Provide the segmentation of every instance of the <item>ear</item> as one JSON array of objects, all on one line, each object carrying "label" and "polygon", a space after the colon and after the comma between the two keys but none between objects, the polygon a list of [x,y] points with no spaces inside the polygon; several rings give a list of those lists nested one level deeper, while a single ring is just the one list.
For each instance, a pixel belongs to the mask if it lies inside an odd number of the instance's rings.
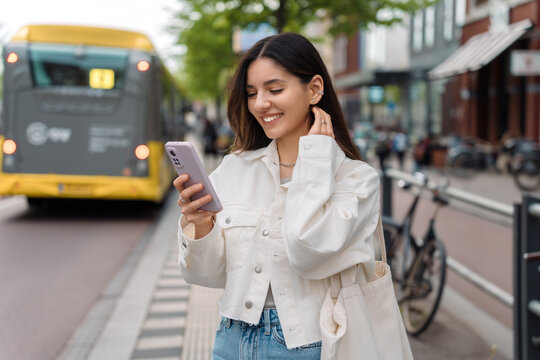
[{"label": "ear", "polygon": [[322,97],[324,93],[324,82],[321,76],[319,75],[314,75],[310,82],[308,86],[310,92],[311,104],[314,105],[318,103]]}]

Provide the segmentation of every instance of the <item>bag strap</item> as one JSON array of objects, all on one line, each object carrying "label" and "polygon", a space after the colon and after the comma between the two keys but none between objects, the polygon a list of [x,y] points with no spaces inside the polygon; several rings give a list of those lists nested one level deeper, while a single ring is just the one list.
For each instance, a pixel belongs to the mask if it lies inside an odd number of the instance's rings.
[{"label": "bag strap", "polygon": [[383,228],[382,223],[382,218],[381,213],[379,216],[377,228],[377,235],[379,239],[379,245],[381,254],[381,258],[382,262],[387,263],[387,257],[385,241]]},{"label": "bag strap", "polygon": [[[330,295],[332,299],[337,299],[341,288],[344,286],[348,286],[352,284],[352,279],[355,274],[357,270],[358,265],[354,265],[347,269],[330,277]],[[387,262],[387,256],[385,243],[384,234],[382,223],[382,216],[380,212],[377,225],[376,232],[379,242],[379,247],[381,255],[381,261],[385,263]],[[343,165],[343,162],[338,170],[336,178],[339,179],[354,165],[355,166],[354,162],[350,162]],[[349,163],[351,166],[348,166]]]}]

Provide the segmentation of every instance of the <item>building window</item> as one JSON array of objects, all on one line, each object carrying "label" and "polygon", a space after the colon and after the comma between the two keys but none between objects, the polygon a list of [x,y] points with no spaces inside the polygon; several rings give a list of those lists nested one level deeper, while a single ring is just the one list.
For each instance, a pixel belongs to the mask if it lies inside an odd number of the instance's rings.
[{"label": "building window", "polygon": [[456,26],[461,27],[463,26],[465,22],[466,12],[466,0],[456,0],[456,1],[455,22]]},{"label": "building window", "polygon": [[443,9],[443,34],[444,40],[449,41],[453,40],[453,5],[454,1],[452,0],[444,0]]},{"label": "building window", "polygon": [[347,49],[348,41],[346,36],[341,35],[336,38],[334,45],[334,69],[335,73],[341,73],[347,71]]},{"label": "building window", "polygon": [[379,67],[384,66],[386,60],[386,56],[387,32],[387,28],[383,26],[370,26],[366,35],[366,63],[367,67],[371,68],[375,68]]},{"label": "building window", "polygon": [[423,12],[424,11],[420,10],[415,13],[413,20],[413,50],[418,52],[422,49],[423,43]]},{"label": "building window", "polygon": [[432,6],[425,9],[425,46],[428,47],[433,47],[434,43],[435,35],[435,6]]}]

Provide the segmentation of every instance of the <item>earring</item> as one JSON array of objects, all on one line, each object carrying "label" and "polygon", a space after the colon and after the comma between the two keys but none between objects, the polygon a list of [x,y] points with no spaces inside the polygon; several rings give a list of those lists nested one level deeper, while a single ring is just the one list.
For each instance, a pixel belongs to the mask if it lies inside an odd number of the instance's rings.
[{"label": "earring", "polygon": [[311,102],[314,103],[316,102],[316,99],[312,99]]},{"label": "earring", "polygon": [[324,93],[325,92],[321,90],[317,92],[318,94],[322,96]]}]

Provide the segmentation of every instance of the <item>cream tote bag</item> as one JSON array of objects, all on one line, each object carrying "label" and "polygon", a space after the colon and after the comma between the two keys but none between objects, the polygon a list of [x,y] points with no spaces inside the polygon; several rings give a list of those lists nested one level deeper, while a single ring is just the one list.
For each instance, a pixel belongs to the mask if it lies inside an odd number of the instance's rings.
[{"label": "cream tote bag", "polygon": [[381,218],[379,220],[377,230],[382,257],[382,261],[375,261],[375,278],[364,284],[353,284],[357,265],[331,277],[331,285],[328,290],[320,312],[320,325],[322,340],[322,347],[321,360],[353,360],[357,359],[376,360],[404,360],[413,359],[412,353],[395,295],[389,266],[387,262]]}]

